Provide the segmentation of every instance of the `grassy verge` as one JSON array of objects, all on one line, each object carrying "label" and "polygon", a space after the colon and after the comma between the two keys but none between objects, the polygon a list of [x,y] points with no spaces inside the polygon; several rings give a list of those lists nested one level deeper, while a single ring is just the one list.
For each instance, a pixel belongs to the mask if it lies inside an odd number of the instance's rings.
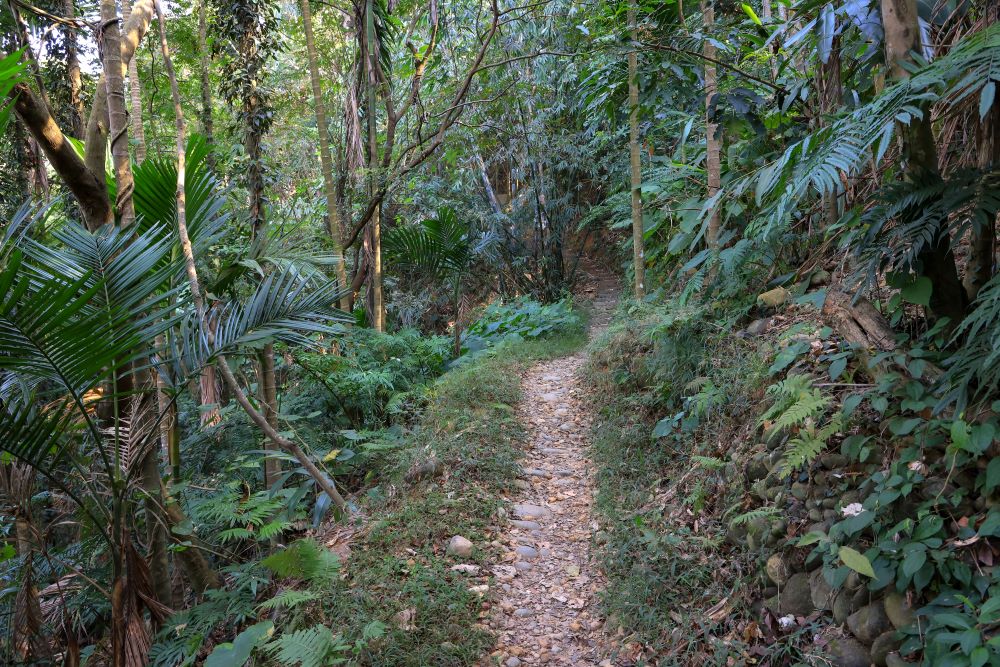
[{"label": "grassy verge", "polygon": [[[499,509],[503,504],[503,494],[513,489],[523,432],[513,409],[521,397],[520,374],[529,363],[570,353],[585,344],[585,333],[579,331],[538,341],[520,341],[500,345],[495,351],[447,373],[436,383],[409,450],[414,458],[400,462],[392,483],[382,486],[387,499],[369,517],[366,528],[351,546],[352,554],[339,581],[324,605],[347,639],[357,641],[373,623],[385,624],[384,634],[361,649],[355,659],[359,665],[474,665],[492,646],[493,638],[480,624],[485,599],[469,588],[489,582],[484,575],[478,578],[450,570],[457,562],[486,565],[497,560],[500,545],[493,543]],[[441,463],[438,476],[415,484],[404,482],[405,471],[432,457]],[[446,554],[446,545],[453,535],[463,535],[475,545],[471,558],[458,559]]]},{"label": "grassy verge", "polygon": [[[598,485],[596,508],[600,518],[599,553],[608,581],[603,603],[611,628],[621,627],[630,656],[639,664],[727,664],[727,658],[742,658],[734,618],[748,601],[741,598],[740,585],[752,575],[746,555],[725,542],[727,522],[739,510],[737,497],[726,480],[738,467],[739,453],[730,450],[752,407],[766,365],[759,351],[727,335],[722,313],[684,309],[673,304],[647,305],[623,304],[608,331],[591,344],[586,372],[598,412],[592,445]],[[666,417],[678,420],[658,438],[653,435],[658,421]]]}]

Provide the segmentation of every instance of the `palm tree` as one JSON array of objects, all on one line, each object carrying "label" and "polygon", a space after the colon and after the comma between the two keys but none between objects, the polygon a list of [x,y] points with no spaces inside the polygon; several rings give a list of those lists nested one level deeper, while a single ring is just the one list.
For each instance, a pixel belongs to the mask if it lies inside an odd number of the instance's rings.
[{"label": "palm tree", "polygon": [[454,349],[456,356],[461,352],[461,319],[460,308],[463,279],[471,267],[475,257],[483,253],[496,239],[490,234],[485,234],[478,239],[474,238],[474,229],[472,223],[461,222],[453,209],[445,207],[439,210],[436,216],[415,225],[394,228],[385,238],[385,247],[392,255],[395,265],[413,269],[424,273],[426,277],[449,284],[452,292],[452,303],[455,315],[454,334]]},{"label": "palm tree", "polygon": [[[224,304],[207,323],[196,313],[184,281],[185,261],[177,250],[176,235],[168,226],[142,219],[130,229],[107,225],[93,232],[70,222],[55,232],[52,246],[33,240],[27,230],[44,220],[44,211],[30,217],[24,208],[0,245],[0,451],[32,467],[78,507],[86,527],[104,543],[104,562],[110,565],[110,581],[95,584],[111,600],[114,665],[125,665],[126,656],[143,656],[151,643],[143,614],[159,620],[168,611],[155,594],[146,560],[139,552],[134,538],[148,490],[141,485],[142,463],[159,442],[160,423],[167,416],[151,390],[157,376],[179,384],[225,354],[238,355],[262,341],[275,340],[295,345],[311,345],[311,333],[335,334],[345,316],[333,307],[340,292],[337,283],[304,276],[295,266],[272,272],[244,299]],[[194,245],[203,246],[214,225],[202,225]],[[171,344],[154,348],[153,340],[169,340]]]}]

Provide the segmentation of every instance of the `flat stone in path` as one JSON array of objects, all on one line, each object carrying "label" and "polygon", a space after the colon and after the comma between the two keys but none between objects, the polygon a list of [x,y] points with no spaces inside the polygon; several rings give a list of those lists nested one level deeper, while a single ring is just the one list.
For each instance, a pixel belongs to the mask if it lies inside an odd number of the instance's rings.
[{"label": "flat stone in path", "polygon": [[525,503],[518,503],[513,506],[514,514],[523,520],[528,520],[547,517],[551,515],[551,511],[547,508],[536,505]]}]

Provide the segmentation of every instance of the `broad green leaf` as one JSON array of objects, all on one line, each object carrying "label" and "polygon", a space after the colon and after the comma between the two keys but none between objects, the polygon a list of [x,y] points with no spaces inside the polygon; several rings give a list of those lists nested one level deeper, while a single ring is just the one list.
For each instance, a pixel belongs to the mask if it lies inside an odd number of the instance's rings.
[{"label": "broad green leaf", "polygon": [[927,307],[928,306],[933,287],[931,280],[924,276],[920,276],[913,281],[902,288],[900,292],[901,297],[907,302]]},{"label": "broad green leaf", "polygon": [[869,577],[875,579],[875,574],[871,564],[867,557],[850,547],[845,546],[841,546],[838,553],[840,560],[848,567],[858,573]]},{"label": "broad green leaf", "polygon": [[228,642],[217,645],[205,662],[205,667],[242,667],[250,657],[253,649],[274,633],[274,625],[272,621],[264,621],[251,626],[237,635],[233,642]]}]

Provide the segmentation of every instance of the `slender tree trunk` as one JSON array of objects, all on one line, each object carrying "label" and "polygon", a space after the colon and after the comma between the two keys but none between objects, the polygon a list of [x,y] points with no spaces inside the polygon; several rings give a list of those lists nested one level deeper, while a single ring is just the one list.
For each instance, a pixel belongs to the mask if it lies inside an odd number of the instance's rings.
[{"label": "slender tree trunk", "polygon": [[[77,38],[75,29],[69,27],[66,31],[66,51],[67,71],[70,88],[69,94],[71,110],[71,121],[69,130],[74,138],[81,139],[84,135],[84,109],[81,95],[82,87],[81,71],[78,56]],[[75,0],[64,0],[63,12],[66,17],[72,19],[75,15]]]},{"label": "slender tree trunk", "polygon": [[628,69],[629,123],[630,180],[633,247],[634,294],[637,299],[641,299],[645,293],[645,284],[644,231],[641,192],[642,181],[640,151],[640,140],[638,123],[639,107],[637,54],[634,46],[638,41],[636,10],[631,0],[626,14],[632,45],[627,57]]},{"label": "slender tree trunk", "polygon": [[[717,71],[714,62],[716,58],[716,47],[706,38],[703,47],[703,53],[705,57],[704,77],[706,118],[706,163],[707,197],[712,198],[718,193],[721,187],[721,151],[719,137],[719,126],[713,121],[714,111],[712,107],[717,91]],[[710,248],[718,250],[721,218],[717,205],[713,207],[707,230],[706,239]],[[707,33],[710,33],[714,26],[714,0],[702,0],[703,23]]]},{"label": "slender tree trunk", "polygon": [[[817,92],[820,104],[820,117],[818,123],[821,127],[829,124],[829,117],[836,113],[842,105],[843,98],[841,77],[840,36],[834,36],[831,50],[826,62],[821,61],[817,64],[816,81]],[[834,191],[823,196],[824,225],[828,227],[836,223],[839,219],[838,192]]]},{"label": "slender tree trunk", "polygon": [[[327,221],[328,231],[339,257],[336,267],[337,275],[341,286],[347,288],[347,279],[344,252],[342,245],[342,233],[337,202],[336,184],[333,172],[333,162],[330,146],[326,112],[321,89],[318,61],[313,31],[310,0],[300,0],[314,106],[317,124],[322,174],[324,183],[324,191],[327,207]],[[340,301],[342,309],[347,310],[348,297],[346,290]]]},{"label": "slender tree trunk", "polygon": [[101,18],[103,29],[103,60],[105,83],[107,87],[107,101],[111,147],[117,187],[115,207],[119,215],[120,223],[123,227],[129,227],[135,220],[135,216],[132,197],[133,191],[133,179],[128,148],[128,119],[125,104],[121,38],[119,27],[119,18],[114,0],[101,0]]},{"label": "slender tree trunk", "polygon": [[[951,328],[960,323],[965,311],[966,295],[959,278],[950,238],[946,227],[933,230],[935,240],[925,245],[917,257],[923,268],[923,275],[931,280],[930,310],[936,317],[948,317]],[[910,77],[905,65],[912,62],[911,52],[921,52],[921,47],[916,0],[881,0],[882,15],[885,38],[886,60],[893,78],[900,80]],[[900,127],[904,153],[906,179],[918,186],[930,185],[940,180],[935,142],[929,110],[925,108],[921,119],[914,118],[909,125]],[[917,212],[904,213],[905,218]]]},{"label": "slender tree trunk", "polygon": [[[372,197],[376,194],[378,177],[375,173],[378,167],[378,143],[376,116],[376,89],[378,85],[378,54],[376,46],[373,42],[374,32],[374,16],[372,0],[367,0],[365,12],[367,55],[366,61],[367,71],[367,102],[369,153],[369,167],[372,172],[370,185]],[[371,282],[372,326],[377,331],[384,331],[384,314],[381,245],[381,202],[373,212],[371,223],[371,240],[372,262]]]},{"label": "slender tree trunk", "polygon": [[[991,223],[972,230],[970,237],[969,252],[963,284],[969,302],[975,301],[981,288],[992,278],[996,248],[996,219]],[[977,137],[979,148],[978,166],[985,171],[1000,165],[1000,104],[995,99],[991,107],[980,121],[977,132]],[[988,26],[1000,20],[1000,4],[993,3],[986,9],[985,21]]]},{"label": "slender tree trunk", "polygon": [[[161,51],[170,86],[175,115],[177,168],[177,180],[175,193],[177,224],[181,234],[181,244],[186,253],[186,263],[189,255],[193,266],[190,243],[186,229],[186,129],[178,85],[166,37],[165,20],[159,2],[156,2],[156,12],[158,19]],[[200,593],[207,588],[217,588],[221,586],[220,578],[210,567],[200,550],[190,547],[178,551],[176,557],[196,592]],[[176,526],[184,523],[186,518],[160,479],[159,494],[163,510],[162,517],[165,524]],[[180,475],[179,439],[175,423],[171,430],[175,439],[168,445],[171,452],[176,448],[176,459],[171,457],[175,477]],[[169,596],[170,580],[168,576],[164,582],[156,581],[157,591],[163,586]],[[198,312],[204,322],[204,312],[201,308]]]},{"label": "slender tree trunk", "polygon": [[[145,160],[147,152],[142,117],[142,99],[140,79],[138,74],[137,59],[133,57],[129,59],[127,67],[129,83],[132,138],[135,143],[136,164],[140,164]],[[122,18],[127,22],[131,16],[132,0],[121,0]]]},{"label": "slender tree trunk", "polygon": [[210,151],[207,157],[210,169],[215,170],[214,137],[212,110],[212,96],[209,67],[210,55],[207,40],[207,0],[199,0],[198,10],[199,14],[198,31],[199,63],[201,87],[201,117],[202,129],[205,139]]},{"label": "slender tree trunk", "polygon": [[[277,416],[278,404],[277,406],[276,377],[273,344],[268,344],[262,349],[259,359],[259,382],[260,402],[263,409],[265,419],[271,428],[276,431],[278,427]],[[277,483],[281,475],[281,461],[270,456],[266,456],[264,460],[264,478],[265,488],[270,489]],[[270,439],[266,439],[264,446],[268,452],[276,452],[280,449],[277,443]]]}]

